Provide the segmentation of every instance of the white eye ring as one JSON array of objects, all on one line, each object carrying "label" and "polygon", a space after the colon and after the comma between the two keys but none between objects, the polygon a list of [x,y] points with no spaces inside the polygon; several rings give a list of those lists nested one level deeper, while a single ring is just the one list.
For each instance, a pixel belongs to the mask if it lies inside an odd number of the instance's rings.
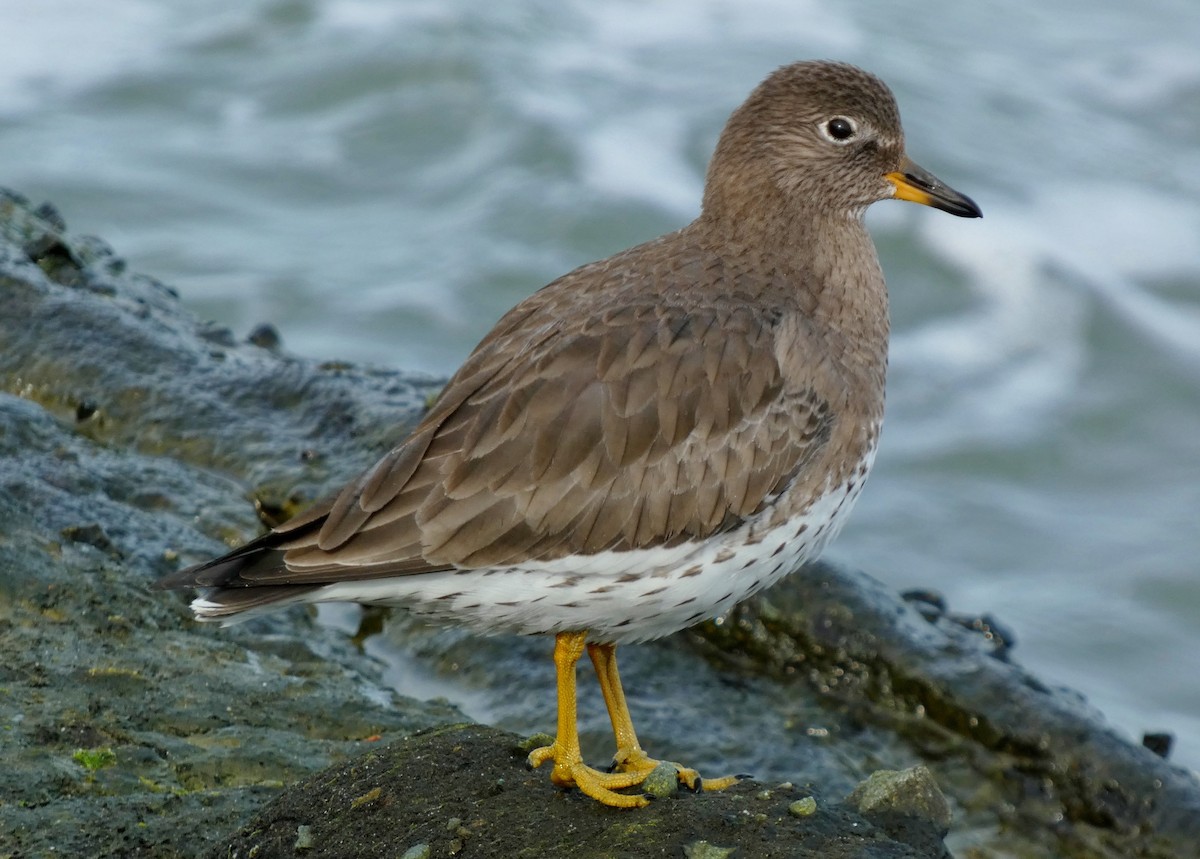
[{"label": "white eye ring", "polygon": [[823,137],[830,142],[839,145],[844,145],[855,139],[858,135],[858,125],[856,121],[848,117],[839,115],[820,122],[818,128]]}]

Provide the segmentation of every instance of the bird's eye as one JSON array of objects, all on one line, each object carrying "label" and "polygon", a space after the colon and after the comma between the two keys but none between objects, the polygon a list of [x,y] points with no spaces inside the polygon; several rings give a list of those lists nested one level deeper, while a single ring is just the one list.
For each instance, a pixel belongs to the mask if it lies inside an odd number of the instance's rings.
[{"label": "bird's eye", "polygon": [[828,139],[836,143],[844,143],[856,136],[858,128],[855,122],[847,117],[839,116],[830,119],[821,125],[821,130]]}]

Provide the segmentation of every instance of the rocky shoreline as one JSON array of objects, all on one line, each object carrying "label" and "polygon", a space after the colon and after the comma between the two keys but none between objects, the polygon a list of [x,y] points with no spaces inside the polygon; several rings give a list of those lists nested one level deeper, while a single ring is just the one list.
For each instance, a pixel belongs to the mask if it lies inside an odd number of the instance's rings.
[{"label": "rocky shoreline", "polygon": [[[148,589],[158,575],[241,541],[335,488],[381,453],[438,390],[437,379],[288,356],[268,326],[243,339],[192,317],[169,287],[132,272],[98,239],[71,236],[55,210],[0,193],[0,856],[401,856],[425,846],[430,856],[560,856],[569,831],[574,855],[706,855],[700,849],[738,848],[742,856],[943,856],[941,789],[954,816],[946,842],[958,856],[1200,856],[1200,782],[1190,773],[1123,739],[1072,691],[1048,688],[1011,660],[988,622],[961,623],[928,599],[906,602],[864,575],[819,564],[725,619],[677,637],[671,658],[753,677],[826,710],[832,723],[871,727],[896,757],[928,766],[927,804],[912,806],[912,769],[874,804],[807,769],[795,772],[793,787],[749,781],[728,792],[663,799],[639,814],[615,814],[552,788],[544,772],[526,774],[511,734],[471,724],[448,702],[407,699],[384,683],[384,666],[350,638],[299,610],[223,630],[191,623],[183,596]],[[833,730],[828,755],[861,758],[855,729]]]}]

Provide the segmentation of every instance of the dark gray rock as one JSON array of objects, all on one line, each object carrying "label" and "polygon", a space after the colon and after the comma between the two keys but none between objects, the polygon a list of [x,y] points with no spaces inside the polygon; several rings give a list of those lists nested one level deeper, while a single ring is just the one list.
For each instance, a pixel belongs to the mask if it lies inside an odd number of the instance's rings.
[{"label": "dark gray rock", "polygon": [[[95,242],[69,244],[55,218],[39,217],[17,198],[0,198],[0,856],[198,856],[288,784],[385,739],[462,716],[449,705],[407,700],[380,684],[380,665],[303,613],[224,630],[191,623],[183,595],[149,591],[152,581],[187,558],[204,557],[223,548],[216,535],[242,540],[261,528],[252,496],[268,485],[265,503],[284,507],[349,474],[351,457],[344,435],[366,413],[377,427],[389,406],[393,423],[409,422],[420,412],[428,388],[395,375],[318,368],[247,345],[214,345],[164,286],[130,275]],[[270,463],[251,485],[232,475],[252,473],[258,458]],[[311,446],[320,457],[297,455]]]},{"label": "dark gray rock", "polygon": [[890,836],[934,855],[944,850],[942,840],[948,832],[952,821],[951,808],[928,768],[918,766],[904,771],[879,770],[858,785],[846,799],[847,803]]},{"label": "dark gray rock", "polygon": [[849,719],[862,725],[886,726],[917,755],[922,756],[941,787],[958,805],[949,843],[990,844],[1023,857],[1200,857],[1200,782],[1194,774],[1119,736],[1074,690],[1048,687],[1010,659],[1009,651],[960,618],[920,611],[868,576],[817,562],[762,599],[738,606],[721,624],[707,623],[691,634],[695,643],[715,660],[819,693]]},{"label": "dark gray rock", "polygon": [[[524,769],[525,745],[514,735],[481,725],[455,725],[424,732],[325,771],[281,795],[212,857],[268,859],[337,859],[348,856],[369,859],[400,856],[424,843],[433,855],[508,859],[515,856],[632,859],[650,856],[741,856],[768,859],[896,859],[941,856],[892,838],[849,806],[816,796],[817,812],[801,819],[789,813],[789,805],[812,791],[788,786],[769,789],[749,781],[718,793],[678,793],[634,812],[607,809],[577,793],[555,789],[542,772]],[[297,845],[298,827],[307,827],[312,839],[302,850]],[[938,840],[931,822],[925,837]]]}]

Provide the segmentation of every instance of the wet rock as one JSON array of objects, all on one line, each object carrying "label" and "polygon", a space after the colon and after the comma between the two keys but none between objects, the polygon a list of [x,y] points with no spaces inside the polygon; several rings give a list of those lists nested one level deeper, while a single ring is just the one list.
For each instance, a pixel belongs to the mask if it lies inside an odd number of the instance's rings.
[{"label": "wet rock", "polygon": [[727,859],[736,852],[736,848],[730,847],[720,847],[703,840],[699,840],[683,846],[683,852],[685,859]]},{"label": "wet rock", "polygon": [[1077,692],[1047,686],[997,649],[990,624],[963,624],[958,617],[928,610],[927,599],[914,608],[869,576],[820,563],[806,567],[764,598],[737,606],[723,622],[704,624],[691,640],[714,660],[814,691],[854,723],[886,727],[921,756],[941,787],[960,808],[947,843],[984,844],[1025,857],[1184,857],[1200,855],[1200,783],[1195,774],[1175,766],[1117,733]]},{"label": "wet rock", "polygon": [[918,766],[904,771],[878,770],[854,789],[845,801],[894,838],[933,855],[943,849],[942,840],[948,832],[952,819],[949,804],[926,767]]},{"label": "wet rock", "polygon": [[810,796],[797,800],[789,805],[788,810],[790,814],[799,817],[806,817],[814,814],[817,810],[816,799]]},{"label": "wet rock", "polygon": [[[439,389],[438,380],[340,363],[320,364],[237,341],[230,332],[201,321],[182,308],[173,290],[147,276],[125,273],[104,243],[69,238],[58,222],[41,218],[18,196],[0,190],[0,389],[36,403],[60,421],[81,422],[78,433],[103,445],[162,457],[234,476],[252,490],[261,505],[287,517],[377,458],[424,409],[428,397]],[[323,456],[305,459],[303,451],[319,447]]]},{"label": "wet rock", "polygon": [[[373,746],[374,742],[462,716],[447,704],[409,701],[381,684],[379,664],[303,612],[224,630],[191,623],[182,595],[149,591],[152,580],[187,560],[204,557],[260,529],[255,497],[288,507],[347,475],[356,416],[331,420],[326,409],[376,415],[390,403],[394,424],[415,418],[428,391],[423,384],[372,372],[323,373],[315,367],[250,346],[229,348],[219,366],[172,293],[149,279],[122,275],[100,242],[76,243],[62,234],[61,219],[37,213],[12,195],[0,195],[0,668],[0,856],[200,856],[286,785]],[[323,467],[287,454],[308,445],[328,452]],[[247,481],[269,449],[274,464]],[[323,404],[307,406],[310,391]]]},{"label": "wet rock", "polygon": [[676,766],[669,762],[663,761],[658,764],[648,775],[640,787],[640,791],[654,798],[661,798],[673,795],[679,788],[678,771]]},{"label": "wet rock", "polygon": [[952,818],[948,803],[927,768],[922,765],[903,771],[876,771],[847,797],[847,801],[863,813],[869,815],[885,813],[902,814],[931,822],[944,832],[948,831]]},{"label": "wet rock", "polygon": [[[775,859],[835,859],[869,856],[879,859],[941,856],[894,839],[848,805],[821,799],[818,812],[800,819],[788,812],[797,792],[780,789],[764,793],[762,786],[748,781],[724,791],[675,794],[634,811],[605,808],[576,792],[556,789],[543,774],[524,767],[525,750],[518,736],[474,723],[431,729],[338,765],[284,792],[213,855],[265,859],[302,856],[308,859],[395,857],[425,844],[433,856],[455,855],[455,850],[474,857],[578,857],[711,856],[730,855]],[[299,853],[295,847],[297,825],[308,826],[312,834],[311,848]],[[354,806],[354,798],[377,790],[378,799],[368,808]],[[453,828],[446,823],[450,813],[457,819]]]}]

